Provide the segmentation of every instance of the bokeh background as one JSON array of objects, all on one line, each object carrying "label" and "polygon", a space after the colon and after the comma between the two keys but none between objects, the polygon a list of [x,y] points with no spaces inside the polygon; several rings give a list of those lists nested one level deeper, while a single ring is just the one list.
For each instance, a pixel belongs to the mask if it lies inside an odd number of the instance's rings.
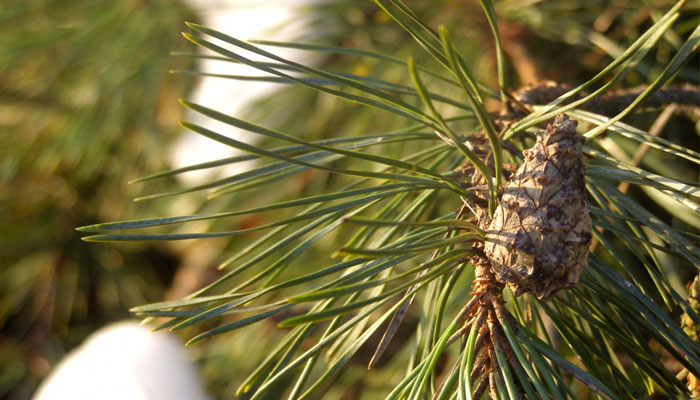
[{"label": "bokeh background", "polygon": [[[262,193],[252,192],[206,201],[206,193],[147,201],[131,201],[140,196],[195,185],[204,177],[196,174],[151,181],[146,185],[128,184],[130,180],[161,171],[232,154],[179,129],[178,120],[188,117],[176,99],[189,98],[218,110],[243,114],[270,127],[282,127],[291,132],[306,132],[308,138],[347,136],[399,127],[404,122],[388,117],[378,121],[360,107],[294,87],[256,85],[256,92],[224,80],[168,73],[172,70],[236,73],[231,66],[189,57],[198,50],[181,36],[185,21],[199,22],[244,39],[260,37],[317,42],[388,52],[402,59],[412,54],[420,63],[424,56],[411,38],[368,1],[317,1],[33,0],[5,0],[0,3],[0,249],[0,399],[27,399],[66,353],[80,344],[88,335],[108,323],[129,318],[129,308],[146,303],[182,297],[221,275],[216,267],[244,247],[255,236],[230,241],[216,240],[150,244],[99,244],[82,242],[76,227],[108,221],[250,207]],[[575,83],[586,80],[626,43],[655,21],[654,10],[671,2],[656,1],[651,8],[639,2],[546,1],[534,8],[515,1],[497,2],[512,88],[545,79]],[[236,385],[263,359],[265,346],[284,334],[269,321],[187,349],[201,369],[207,391],[215,398],[233,398]],[[427,22],[448,25],[483,82],[495,84],[497,78],[490,29],[476,0],[417,0],[408,2]],[[339,54],[321,55],[290,51],[283,55],[330,68],[407,84],[410,78],[400,67]],[[351,365],[327,391],[325,398],[351,398],[385,389],[391,377],[377,373],[360,383],[359,377],[366,367],[360,362]],[[274,196],[294,196],[325,184],[324,178],[310,174],[287,181]],[[666,164],[652,155],[645,161],[669,175],[694,180],[693,173]],[[674,52],[662,45],[653,65],[662,65]],[[644,74],[634,72],[627,78],[629,86],[644,82]],[[260,224],[254,217],[233,222],[239,226]],[[684,16],[688,31],[693,29],[698,20]],[[194,333],[180,330],[183,340]],[[304,257],[313,260],[315,248]]]},{"label": "bokeh background", "polygon": [[0,146],[0,280],[0,398],[26,399],[60,359],[93,331],[111,321],[128,318],[128,307],[162,298],[171,283],[178,264],[178,255],[166,248],[146,245],[116,247],[84,244],[75,228],[88,223],[153,212],[153,204],[131,202],[141,189],[127,183],[136,176],[168,167],[167,147],[175,140],[180,109],[174,100],[190,91],[193,82],[167,74],[169,68],[188,66],[192,60],[171,58],[169,52],[190,48],[179,34],[183,21],[197,18],[193,11],[177,1],[3,1],[0,5],[0,18],[4,27],[0,37]]}]

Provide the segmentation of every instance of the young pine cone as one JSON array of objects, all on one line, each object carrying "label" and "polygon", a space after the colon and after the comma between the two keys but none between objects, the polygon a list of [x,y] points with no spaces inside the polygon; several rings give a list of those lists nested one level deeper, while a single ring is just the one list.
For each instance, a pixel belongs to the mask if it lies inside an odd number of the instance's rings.
[{"label": "young pine cone", "polygon": [[525,160],[505,188],[503,195],[490,224],[484,250],[490,262],[497,280],[510,286],[516,297],[528,291],[541,300],[547,300],[559,290],[573,287],[577,284],[579,276],[587,262],[592,226],[585,199],[584,165],[580,159],[583,139],[575,133],[577,122],[562,114],[557,116],[545,131],[538,132],[535,146],[523,152]]}]

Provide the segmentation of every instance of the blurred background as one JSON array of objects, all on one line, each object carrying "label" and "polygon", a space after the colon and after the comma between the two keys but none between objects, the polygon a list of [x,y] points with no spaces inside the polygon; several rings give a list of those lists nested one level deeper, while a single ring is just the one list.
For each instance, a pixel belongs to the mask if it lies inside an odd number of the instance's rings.
[{"label": "blurred background", "polygon": [[[0,3],[0,158],[0,399],[27,399],[60,361],[92,333],[109,323],[130,318],[129,308],[150,302],[181,298],[221,275],[216,266],[245,247],[255,236],[233,241],[215,240],[168,243],[102,244],[82,242],[76,227],[109,221],[243,208],[259,203],[256,191],[206,201],[206,192],[134,203],[134,197],[192,187],[212,177],[197,173],[129,185],[130,181],[149,174],[232,155],[228,151],[178,127],[178,120],[197,117],[186,115],[176,99],[182,98],[291,132],[304,132],[307,139],[365,134],[401,127],[405,121],[390,117],[378,119],[361,107],[299,88],[168,73],[173,70],[244,74],[233,65],[191,56],[199,51],[181,36],[185,21],[197,22],[242,39],[262,38],[311,42],[381,51],[403,59],[410,55],[429,65],[428,57],[370,1],[210,0],[5,0]],[[654,10],[672,2],[592,2],[580,1],[497,2],[512,88],[546,79],[576,84],[589,78],[659,16]],[[233,398],[238,384],[264,357],[265,344],[278,340],[284,333],[268,321],[187,349],[188,357],[198,364],[207,392],[214,398]],[[495,85],[497,77],[490,29],[477,0],[417,0],[406,2],[431,25],[446,24],[484,83]],[[411,84],[403,67],[343,54],[321,54],[275,48],[282,56],[358,75],[371,75],[396,83]],[[323,398],[351,399],[385,390],[391,379],[379,372],[361,382],[359,378],[367,368],[359,361],[338,377]],[[287,197],[320,190],[328,178],[309,174],[286,181],[273,196]],[[653,150],[645,160],[650,170],[686,180],[695,180],[694,171],[664,163]],[[651,55],[659,66],[673,55],[673,39]],[[690,11],[682,17],[677,32],[690,31],[698,24]],[[630,73],[626,83],[633,87],[658,71]],[[253,217],[232,222],[237,227],[261,223]],[[192,337],[193,331],[180,331],[181,339]],[[219,176],[231,175],[231,169],[216,170]],[[246,138],[244,132],[219,132]],[[217,227],[204,224],[191,229],[213,229]],[[303,257],[313,260],[315,248]],[[698,146],[686,137],[688,148]]]}]

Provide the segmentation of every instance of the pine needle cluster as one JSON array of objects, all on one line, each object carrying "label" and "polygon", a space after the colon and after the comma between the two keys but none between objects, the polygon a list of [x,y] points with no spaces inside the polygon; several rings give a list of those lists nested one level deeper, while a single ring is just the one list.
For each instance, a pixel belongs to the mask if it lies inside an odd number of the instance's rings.
[{"label": "pine needle cluster", "polygon": [[[641,7],[649,17],[645,29],[631,35],[626,13],[616,9],[590,23],[606,26],[587,29],[583,2],[480,2],[481,17],[491,33],[496,80],[485,84],[465,49],[446,26],[435,27],[400,0],[375,0],[374,14],[399,26],[415,41],[414,56],[403,58],[358,47],[315,44],[244,41],[194,23],[185,37],[222,61],[248,65],[262,72],[260,77],[217,76],[223,78],[279,82],[317,93],[318,104],[303,118],[313,122],[327,98],[364,111],[349,119],[364,128],[349,134],[314,138],[312,133],[288,132],[185,101],[183,106],[212,120],[259,135],[262,141],[253,145],[190,122],[181,122],[185,128],[248,154],[148,176],[144,181],[253,159],[259,163],[252,169],[201,185],[149,196],[150,200],[209,189],[211,199],[232,196],[240,205],[252,197],[254,205],[211,213],[115,222],[82,227],[88,241],[162,241],[215,238],[248,241],[221,264],[218,279],[185,298],[133,308],[143,318],[159,318],[161,329],[199,329],[190,345],[270,319],[287,332],[273,348],[265,348],[257,368],[241,382],[236,393],[244,398],[326,398],[343,384],[370,396],[390,399],[555,398],[637,399],[653,395],[689,399],[688,376],[700,376],[700,348],[678,321],[684,312],[684,325],[700,323],[700,317],[687,301],[683,284],[700,266],[697,170],[700,154],[687,137],[697,135],[697,56],[700,34],[693,8],[683,0],[660,9]],[[496,214],[515,169],[523,165],[538,133],[562,113],[579,123],[575,130],[582,165],[581,218],[590,216],[592,227],[586,240],[587,265],[555,293],[523,290],[498,274],[484,246],[494,236],[482,222]],[[518,23],[572,46],[597,46],[609,56],[598,70],[576,85],[565,70],[521,90],[513,85],[515,41],[503,39],[504,20]],[[349,72],[313,66],[279,57],[274,50],[285,47],[391,66],[400,73],[394,80],[357,67]],[[613,25],[626,30],[630,39],[621,45],[600,32]],[[347,369],[359,361],[373,370],[350,379]],[[235,217],[256,216],[254,224],[226,230]],[[377,131],[385,117],[403,121],[397,129]],[[186,229],[194,221],[213,221],[208,232]],[[301,184],[301,196],[279,198]],[[639,89],[624,89],[634,79],[645,81]]]}]

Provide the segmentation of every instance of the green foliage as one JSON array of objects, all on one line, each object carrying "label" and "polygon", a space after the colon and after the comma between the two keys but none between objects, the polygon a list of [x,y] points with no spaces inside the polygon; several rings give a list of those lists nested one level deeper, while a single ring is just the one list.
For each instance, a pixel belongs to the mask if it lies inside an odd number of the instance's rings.
[{"label": "green foliage", "polygon": [[[651,122],[669,112],[638,107],[643,100],[674,80],[697,84],[696,63],[700,36],[695,9],[681,1],[659,9],[641,4],[627,10],[608,8],[604,2],[482,2],[470,11],[448,18],[457,7],[453,2],[429,3],[414,11],[398,0],[375,0],[377,8],[362,9],[360,16],[382,22],[347,30],[346,46],[242,41],[194,23],[185,37],[225,61],[246,64],[265,73],[261,77],[217,76],[223,78],[271,81],[295,85],[287,94],[261,104],[281,112],[268,123],[252,123],[197,104],[182,102],[189,109],[208,118],[261,136],[259,144],[251,145],[187,121],[182,124],[190,130],[250,155],[193,166],[187,171],[254,159],[259,163],[250,170],[192,188],[149,195],[149,199],[203,190],[255,205],[216,213],[96,224],[81,228],[89,241],[141,241],[233,237],[233,256],[221,263],[222,274],[214,282],[183,299],[133,308],[142,317],[164,317],[161,329],[199,328],[191,344],[226,333],[270,320],[289,330],[273,347],[246,350],[261,357],[258,366],[239,386],[237,393],[248,398],[340,398],[342,394],[396,399],[469,398],[480,387],[501,398],[638,398],[653,393],[675,398],[689,395],[678,373],[682,368],[697,376],[700,372],[700,347],[685,334],[677,321],[682,311],[700,321],[685,299],[683,284],[700,266],[697,229],[699,191],[696,172],[700,157],[687,132],[693,128],[682,116],[669,120],[664,131]],[[473,269],[465,257],[476,253],[484,232],[455,211],[471,196],[463,167],[468,161],[486,177],[490,211],[495,208],[504,162],[522,163],[519,152],[531,145],[533,132],[562,111],[580,122],[579,130],[586,138],[588,202],[598,243],[578,286],[547,302],[503,292],[503,309],[496,308],[504,337],[493,337],[490,388],[469,373],[478,362],[477,330],[485,320],[468,316]],[[518,66],[509,24],[530,28],[531,40],[546,43],[552,53],[538,57],[555,65],[536,74],[569,83],[574,88],[548,104],[533,104],[528,115],[498,132],[487,106],[503,110],[507,90],[528,79]],[[613,89],[643,83],[649,85],[619,114],[606,117],[582,109],[586,103]],[[367,32],[391,30],[384,22],[389,17],[406,32],[395,34],[402,45],[390,55],[369,49]],[[273,52],[276,47],[294,47],[329,57],[322,67],[285,60]],[[466,21],[478,21],[491,38],[487,45],[457,40]],[[492,48],[496,74],[484,74],[471,52]],[[232,217],[255,215],[254,225],[230,230]],[[582,64],[568,71],[554,50],[569,49],[568,61]],[[212,222],[208,231],[188,230],[186,223],[205,220]],[[356,364],[373,364],[373,372],[358,375]],[[174,170],[144,178],[150,180],[186,172]],[[401,345],[380,357],[392,337]],[[479,151],[493,153],[493,165],[480,159]],[[486,139],[482,148],[473,148],[479,131]],[[406,332],[394,337],[407,311]],[[447,27],[434,28],[427,21],[443,21]],[[404,42],[409,35],[418,46]],[[505,153],[506,145],[520,151]],[[374,352],[371,362],[361,358]]]},{"label": "green foliage", "polygon": [[189,68],[191,62],[170,59],[169,50],[189,48],[179,38],[178,25],[192,14],[175,1],[4,1],[0,7],[0,19],[3,23],[0,86],[0,147],[4,148],[0,164],[0,265],[0,365],[0,398],[26,398],[62,355],[107,321],[127,317],[126,308],[161,298],[172,273],[169,265],[175,257],[168,250],[151,246],[130,246],[119,250],[105,246],[91,246],[82,242],[74,226],[116,219],[119,215],[156,212],[154,204],[134,206],[120,199],[137,194],[126,182],[151,170],[167,168],[166,153],[160,151],[178,128],[172,121],[181,113],[172,97],[184,95],[188,86],[181,80],[167,77],[169,67]]}]

